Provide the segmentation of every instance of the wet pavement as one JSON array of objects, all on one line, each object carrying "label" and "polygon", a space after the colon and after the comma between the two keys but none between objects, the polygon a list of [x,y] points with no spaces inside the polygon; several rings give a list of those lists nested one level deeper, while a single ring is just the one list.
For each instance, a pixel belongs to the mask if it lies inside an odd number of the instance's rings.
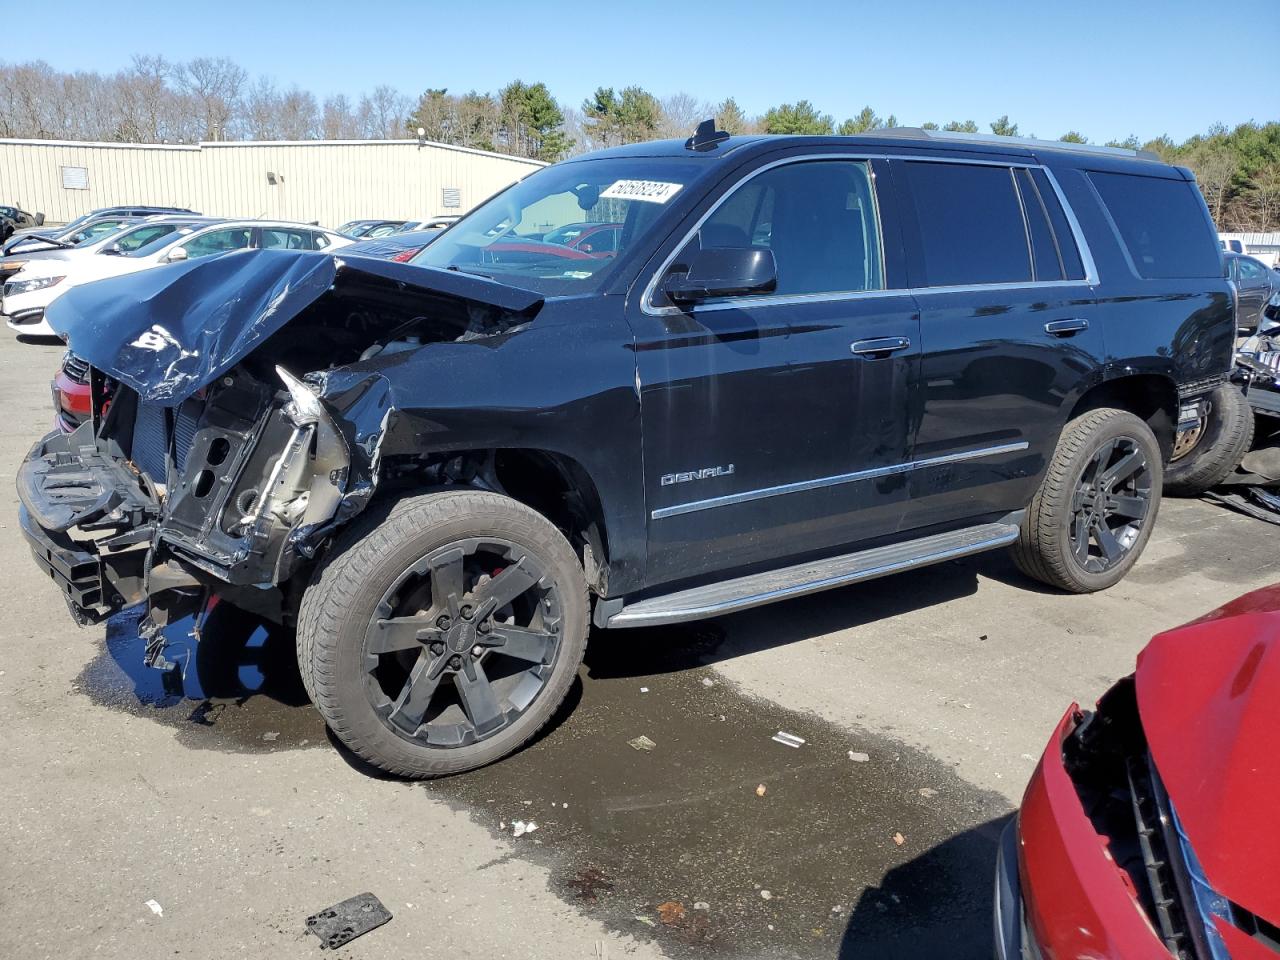
[{"label": "wet pavement", "polygon": [[[504,860],[522,858],[549,869],[551,888],[561,899],[618,932],[655,943],[675,957],[990,956],[991,882],[997,839],[1011,809],[1003,797],[968,785],[945,764],[882,735],[847,729],[745,694],[707,665],[722,657],[726,639],[716,622],[671,628],[593,634],[587,661],[564,707],[534,742],[512,758],[478,771],[417,786],[421,803],[443,800],[512,845]],[[292,633],[221,604],[204,621],[197,644],[190,619],[170,626],[168,656],[178,664],[168,675],[143,667],[135,614],[122,614],[108,623],[101,653],[86,666],[75,687],[92,702],[173,727],[184,747],[241,753],[337,747],[307,700],[295,665]],[[781,732],[805,741],[797,748],[773,740]],[[349,763],[370,776],[381,776],[344,752]],[[630,745],[641,736],[653,743],[648,750]],[[516,838],[515,823],[537,826]]]}]

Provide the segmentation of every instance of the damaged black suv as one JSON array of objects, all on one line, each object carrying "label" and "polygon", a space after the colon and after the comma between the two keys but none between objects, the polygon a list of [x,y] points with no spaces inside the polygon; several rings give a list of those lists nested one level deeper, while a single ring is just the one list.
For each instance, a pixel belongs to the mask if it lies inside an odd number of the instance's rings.
[{"label": "damaged black suv", "polygon": [[1008,545],[1027,574],[1069,592],[1104,589],[1126,574],[1150,537],[1164,484],[1202,485],[1226,442],[1214,412],[1229,404],[1234,300],[1209,217],[1190,172],[1133,152],[899,130],[863,137],[726,137],[705,124],[692,139],[618,148],[545,168],[484,203],[407,264],[318,252],[242,251],[77,287],[53,304],[47,318],[90,369],[92,416],[77,431],[40,440],[18,473],[22,529],[82,624],[144,602],[148,662],[165,667],[165,626],[206,608],[211,596],[296,626],[299,664],[308,692],[332,729],[358,755],[395,774],[422,778],[477,767],[519,748],[549,719],[572,685],[591,627],[623,628],[707,617]]}]

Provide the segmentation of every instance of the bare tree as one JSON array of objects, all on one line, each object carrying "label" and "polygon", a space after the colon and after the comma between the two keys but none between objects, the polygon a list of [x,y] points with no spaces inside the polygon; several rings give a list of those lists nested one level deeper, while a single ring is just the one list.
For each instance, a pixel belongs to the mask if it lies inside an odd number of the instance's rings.
[{"label": "bare tree", "polygon": [[661,100],[657,132],[658,137],[668,138],[687,137],[692,135],[699,122],[715,115],[715,108],[710,104],[684,92],[678,92]]},{"label": "bare tree", "polygon": [[1234,154],[1228,151],[1211,149],[1208,144],[1201,144],[1186,159],[1186,163],[1195,173],[1201,190],[1215,222],[1221,228],[1223,222],[1222,217],[1228,190],[1238,168],[1237,160]]},{"label": "bare tree", "polygon": [[358,113],[361,118],[364,136],[371,139],[391,139],[404,138],[408,133],[406,120],[410,107],[409,100],[406,96],[388,85],[381,85],[374,89],[372,93],[362,97]]},{"label": "bare tree", "polygon": [[322,119],[322,135],[324,139],[333,140],[358,139],[361,134],[359,122],[348,98],[343,93],[329,98],[324,101]]},{"label": "bare tree", "polygon": [[239,109],[241,96],[247,81],[247,72],[228,58],[199,57],[187,62],[176,75],[179,88],[190,97],[199,111],[203,124],[202,137],[207,140],[226,139],[233,118]]}]

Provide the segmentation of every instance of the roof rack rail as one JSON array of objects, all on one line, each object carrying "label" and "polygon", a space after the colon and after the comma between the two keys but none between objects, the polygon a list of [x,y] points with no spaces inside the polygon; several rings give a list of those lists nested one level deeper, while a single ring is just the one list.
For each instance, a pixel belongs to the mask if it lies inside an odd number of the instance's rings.
[{"label": "roof rack rail", "polygon": [[989,134],[927,129],[911,127],[895,127],[867,132],[871,135],[885,137],[899,137],[913,139],[925,138],[961,142],[972,142],[997,145],[1009,145],[1030,148],[1065,150],[1079,153],[1142,159],[1160,162],[1161,157],[1151,151],[1122,147],[1115,147],[1050,140],[1027,137],[1017,137]]}]

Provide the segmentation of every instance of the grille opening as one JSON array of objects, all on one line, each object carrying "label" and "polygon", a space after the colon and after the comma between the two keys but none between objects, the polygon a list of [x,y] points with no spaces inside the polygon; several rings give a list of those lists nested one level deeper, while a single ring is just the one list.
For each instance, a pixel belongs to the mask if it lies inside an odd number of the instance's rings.
[{"label": "grille opening", "polygon": [[217,437],[210,443],[206,458],[207,463],[213,466],[221,465],[225,460],[230,450],[230,443],[223,437]]},{"label": "grille opening", "polygon": [[197,474],[193,487],[193,494],[198,498],[204,498],[209,494],[213,487],[215,478],[213,472],[209,470],[202,470]]}]

